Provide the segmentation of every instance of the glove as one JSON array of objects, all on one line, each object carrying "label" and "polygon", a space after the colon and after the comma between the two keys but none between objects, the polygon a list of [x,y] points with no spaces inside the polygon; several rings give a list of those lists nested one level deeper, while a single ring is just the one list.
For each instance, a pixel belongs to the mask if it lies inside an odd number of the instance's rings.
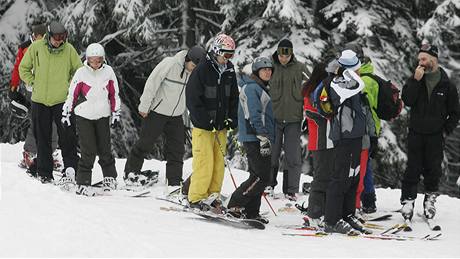
[{"label": "glove", "polygon": [[260,154],[264,157],[270,156],[271,154],[271,144],[268,138],[264,136],[260,135],[257,135],[258,140],[259,138],[260,150]]},{"label": "glove", "polygon": [[304,117],[301,124],[301,132],[305,134],[308,134],[308,122],[306,118],[307,117]]},{"label": "glove", "polygon": [[369,157],[374,158],[378,150],[378,138],[376,137],[370,137],[370,142]]},{"label": "glove", "polygon": [[210,120],[209,125],[210,123],[210,128],[212,132],[216,132],[217,131],[215,125],[214,121],[212,120]]},{"label": "glove", "polygon": [[61,122],[64,127],[69,127],[71,126],[71,122],[70,120],[71,114],[69,109],[65,106],[63,108]]},{"label": "glove", "polygon": [[120,127],[120,110],[118,110],[113,112],[112,111],[111,124],[111,128],[114,129]]},{"label": "glove", "polygon": [[225,126],[229,132],[232,132],[234,127],[233,120],[229,118],[224,121]]}]

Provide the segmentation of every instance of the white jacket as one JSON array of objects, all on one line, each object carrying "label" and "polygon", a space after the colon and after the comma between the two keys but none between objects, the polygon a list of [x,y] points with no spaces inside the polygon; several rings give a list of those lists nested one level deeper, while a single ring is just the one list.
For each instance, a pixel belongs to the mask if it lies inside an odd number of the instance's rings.
[{"label": "white jacket", "polygon": [[84,66],[78,69],[74,75],[71,82],[67,99],[63,107],[63,111],[74,111],[75,114],[90,120],[96,120],[105,117],[109,117],[112,112],[119,111],[120,107],[119,89],[117,79],[111,66],[104,64],[100,69],[96,70],[92,69],[85,60]]},{"label": "white jacket", "polygon": [[147,113],[151,111],[168,116],[178,116],[183,114],[186,108],[185,101],[185,88],[190,75],[190,74],[184,67],[187,50],[179,51],[175,56],[164,58],[154,69],[151,73],[146,82],[142,96],[140,98],[140,103],[138,107],[139,112]]}]

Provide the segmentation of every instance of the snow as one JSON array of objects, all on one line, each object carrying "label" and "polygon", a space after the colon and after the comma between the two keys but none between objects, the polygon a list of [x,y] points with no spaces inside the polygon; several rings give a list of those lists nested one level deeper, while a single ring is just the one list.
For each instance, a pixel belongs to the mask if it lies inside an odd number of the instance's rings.
[{"label": "snow", "polygon": [[[150,257],[345,257],[458,257],[455,247],[460,237],[460,226],[458,222],[458,212],[460,208],[460,200],[443,195],[438,198],[438,220],[443,228],[443,238],[438,241],[388,241],[351,238],[337,235],[320,238],[306,237],[288,237],[280,234],[284,231],[274,226],[284,224],[295,224],[301,222],[301,215],[296,213],[278,212],[278,218],[269,213],[270,223],[265,230],[243,230],[208,222],[190,214],[179,212],[168,212],[160,210],[162,206],[167,207],[175,205],[149,197],[137,198],[110,196],[88,198],[62,192],[55,186],[42,184],[26,175],[23,170],[17,167],[23,144],[0,144],[1,167],[0,176],[1,189],[0,212],[1,246],[0,257]],[[378,209],[387,211],[399,208],[399,190],[377,189]],[[415,217],[413,236],[420,236],[427,233],[428,229],[419,217]],[[160,172],[160,179],[164,179],[165,162],[150,160],[144,164],[144,168],[158,168]],[[229,194],[233,189],[227,169],[222,193]],[[240,184],[248,174],[239,170],[231,169],[233,175]],[[154,196],[162,193],[165,188],[164,183],[160,183],[151,190]],[[275,209],[283,206],[287,201],[283,199],[270,200]],[[380,222],[387,227],[399,222],[400,216],[396,215],[389,221]],[[93,182],[101,178],[100,169],[96,162],[93,176]],[[117,159],[117,169],[120,174],[125,163],[124,159]],[[186,160],[184,168],[187,175],[191,170],[191,160]],[[416,210],[421,211],[421,194],[416,202]],[[262,200],[262,211],[269,211],[266,203]],[[302,175],[302,182],[310,178]],[[281,192],[278,185],[276,192]]]}]

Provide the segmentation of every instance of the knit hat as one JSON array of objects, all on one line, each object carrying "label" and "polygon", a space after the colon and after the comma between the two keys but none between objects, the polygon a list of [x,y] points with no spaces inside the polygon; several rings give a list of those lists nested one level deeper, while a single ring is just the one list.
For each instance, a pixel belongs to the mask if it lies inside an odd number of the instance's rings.
[{"label": "knit hat", "polygon": [[422,52],[426,53],[434,57],[438,58],[438,49],[435,45],[427,44],[422,44],[419,50],[419,53]]},{"label": "knit hat", "polygon": [[282,39],[279,43],[277,49],[277,54],[280,55],[292,55],[293,51],[293,45],[291,41],[287,39]]},{"label": "knit hat", "polygon": [[338,60],[338,63],[344,68],[349,69],[354,71],[358,70],[361,66],[361,63],[357,56],[357,55],[354,51],[350,50],[345,50],[343,51],[342,51],[341,55]]},{"label": "knit hat", "polygon": [[35,36],[40,35],[45,35],[47,29],[45,24],[34,24],[36,25],[32,25],[32,32]]}]

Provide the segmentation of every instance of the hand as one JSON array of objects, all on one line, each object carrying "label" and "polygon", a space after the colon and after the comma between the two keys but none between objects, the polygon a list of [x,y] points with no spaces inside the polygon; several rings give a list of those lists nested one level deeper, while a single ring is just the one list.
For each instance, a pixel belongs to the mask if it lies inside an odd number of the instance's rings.
[{"label": "hand", "polygon": [[271,144],[268,138],[264,136],[260,135],[257,135],[258,140],[259,138],[260,150],[260,154],[264,157],[270,156],[271,154]]},{"label": "hand", "polygon": [[143,112],[139,112],[140,116],[144,118],[146,118],[148,115],[148,113]]},{"label": "hand", "polygon": [[425,72],[425,68],[419,65],[416,69],[414,75],[414,79],[417,79],[415,80],[420,81],[422,78]]},{"label": "hand", "polygon": [[67,108],[69,107],[64,106],[63,108],[61,122],[64,127],[69,127],[71,126],[71,122],[70,120],[71,114],[69,109]]},{"label": "hand", "polygon": [[308,122],[306,117],[304,117],[301,123],[301,132],[305,134],[308,134]]},{"label": "hand", "polygon": [[118,110],[113,112],[112,111],[111,124],[111,128],[116,129],[114,128],[118,128],[120,125],[120,110]]},{"label": "hand", "polygon": [[370,137],[370,141],[369,156],[370,158],[374,158],[378,150],[378,138],[376,137]]}]

